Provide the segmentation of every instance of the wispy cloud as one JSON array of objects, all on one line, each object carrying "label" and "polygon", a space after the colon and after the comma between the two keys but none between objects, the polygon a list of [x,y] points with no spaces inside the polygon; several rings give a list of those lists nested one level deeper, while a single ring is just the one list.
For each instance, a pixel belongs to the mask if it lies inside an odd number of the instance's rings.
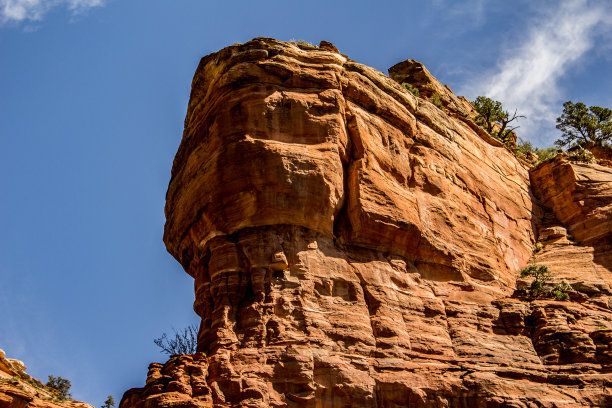
[{"label": "wispy cloud", "polygon": [[[452,0],[430,0],[437,14],[435,24],[439,26],[453,21],[465,29],[474,29],[482,25],[487,9],[487,0],[466,0],[459,2]],[[456,36],[457,30],[455,26],[453,31]]]},{"label": "wispy cloud", "polygon": [[14,22],[18,23],[28,21],[40,21],[49,10],[56,7],[65,7],[73,14],[78,14],[83,12],[92,7],[102,6],[105,0],[0,0],[0,23]]},{"label": "wispy cloud", "polygon": [[571,0],[554,4],[551,10],[530,23],[532,27],[515,47],[506,50],[496,69],[465,87],[462,92],[469,96],[485,95],[501,101],[508,110],[518,109],[519,113],[528,117],[521,120],[521,135],[539,145],[550,145],[556,136],[554,126],[561,102],[562,90],[560,79],[593,48],[597,35],[612,29],[612,10],[602,2],[589,2],[585,0]]}]

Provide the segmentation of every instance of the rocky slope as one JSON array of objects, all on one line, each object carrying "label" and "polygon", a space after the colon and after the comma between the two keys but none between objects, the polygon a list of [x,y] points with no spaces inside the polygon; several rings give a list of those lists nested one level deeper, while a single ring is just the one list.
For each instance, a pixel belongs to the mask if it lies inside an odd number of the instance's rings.
[{"label": "rocky slope", "polygon": [[38,380],[25,373],[26,367],[21,361],[5,357],[4,351],[0,349],[0,408],[94,408],[90,405],[82,402],[70,400],[63,400],[55,390],[45,386]]},{"label": "rocky slope", "polygon": [[[548,163],[532,172],[473,122],[474,112],[469,102],[438,82],[419,62],[408,60],[390,68],[390,77],[341,55],[331,44],[323,42],[317,49],[262,38],[223,49],[202,59],[194,77],[182,141],[176,156],[167,195],[164,243],[195,281],[195,310],[202,319],[196,356],[175,356],[165,364],[151,364],[145,388],[126,391],[120,407],[555,407],[612,406],[612,365],[612,313],[609,306],[611,206],[612,173],[601,168],[558,161]],[[558,279],[568,279],[584,292],[577,303],[517,296],[517,274],[528,262],[550,263]],[[551,240],[565,230],[565,242],[550,241],[534,258],[532,247],[540,234]],[[422,92],[416,98],[400,84],[408,81]],[[441,107],[429,102],[438,94]],[[568,256],[579,252],[580,262]]]}]

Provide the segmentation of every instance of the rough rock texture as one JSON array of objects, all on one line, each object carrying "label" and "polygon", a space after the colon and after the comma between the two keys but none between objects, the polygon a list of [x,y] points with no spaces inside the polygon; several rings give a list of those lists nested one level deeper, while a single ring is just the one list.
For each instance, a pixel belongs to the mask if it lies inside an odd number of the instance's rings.
[{"label": "rough rock texture", "polygon": [[594,164],[569,163],[561,154],[552,161],[539,166],[531,172],[533,191],[541,200],[548,212],[540,226],[539,239],[546,244],[543,251],[537,254],[534,263],[547,265],[557,280],[565,280],[591,300],[607,308],[611,306],[612,286],[612,169]]},{"label": "rough rock texture", "polygon": [[[579,407],[612,405],[612,329],[612,314],[599,291],[595,301],[581,295],[580,301],[564,302],[515,296],[517,274],[532,258],[532,247],[545,222],[550,223],[549,237],[568,229],[576,242],[567,243],[591,253],[610,233],[610,213],[597,208],[608,205],[610,184],[589,184],[574,176],[576,208],[558,215],[554,199],[567,188],[540,181],[559,171],[550,162],[532,175],[502,145],[473,123],[472,107],[434,79],[420,63],[409,60],[390,68],[391,77],[347,59],[328,44],[319,49],[259,38],[247,44],[229,47],[202,59],[194,77],[182,142],[176,156],[167,197],[165,245],[195,280],[195,310],[202,318],[196,356],[175,356],[165,364],[151,364],[146,387],[126,392],[120,407]],[[610,275],[590,275],[581,280],[603,288]],[[416,98],[399,84],[410,81],[425,98]],[[587,232],[579,223],[593,218],[601,229]],[[426,100],[434,91],[441,96],[442,110]]]},{"label": "rough rock texture", "polygon": [[[534,169],[531,173],[534,193],[540,198],[545,206],[552,209],[556,218],[563,224],[567,226],[569,232],[575,240],[586,245],[597,247],[612,244],[612,169],[594,164],[570,163],[560,155],[552,162]],[[600,264],[609,270],[612,265],[612,258],[602,259]],[[611,280],[609,274],[606,279]]]},{"label": "rough rock texture", "polygon": [[597,159],[598,163],[604,165],[608,167],[612,167],[612,148],[596,145],[587,145],[587,149],[591,152],[596,159]]},{"label": "rough rock texture", "polygon": [[394,81],[379,72],[330,51],[304,51],[293,45],[271,41],[255,40],[243,46],[230,47],[203,58],[194,77],[183,139],[176,157],[167,197],[165,241],[171,253],[195,276],[197,267],[190,267],[214,236],[226,236],[245,228],[286,224],[301,226],[347,243],[404,256],[431,274],[434,280],[489,281],[492,287],[503,292],[514,279],[514,274],[530,255],[532,238],[532,203],[528,186],[528,172],[504,149],[484,142],[465,121],[450,117],[426,100],[416,98]]},{"label": "rough rock texture", "polygon": [[21,361],[5,357],[4,351],[0,349],[0,408],[94,408],[90,405],[82,402],[70,400],[59,401],[58,395],[54,390],[44,386],[40,381],[32,377],[25,372],[26,367]]}]

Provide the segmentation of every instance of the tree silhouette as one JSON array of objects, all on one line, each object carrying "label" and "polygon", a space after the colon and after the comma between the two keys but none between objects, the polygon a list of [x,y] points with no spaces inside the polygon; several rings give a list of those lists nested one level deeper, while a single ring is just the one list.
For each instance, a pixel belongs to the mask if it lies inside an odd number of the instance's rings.
[{"label": "tree silhouette", "polygon": [[186,328],[178,331],[174,329],[174,338],[169,338],[165,332],[160,338],[154,339],[154,343],[161,348],[161,352],[171,355],[178,354],[193,354],[196,352],[197,344],[197,335],[198,331],[196,325],[191,325]]}]

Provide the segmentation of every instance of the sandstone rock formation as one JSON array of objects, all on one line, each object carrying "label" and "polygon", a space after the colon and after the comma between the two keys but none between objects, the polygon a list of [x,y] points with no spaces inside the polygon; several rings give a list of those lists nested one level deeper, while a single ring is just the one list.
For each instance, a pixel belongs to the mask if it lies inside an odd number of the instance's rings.
[{"label": "sandstone rock formation", "polygon": [[604,165],[608,167],[612,167],[612,148],[598,145],[593,145],[591,144],[586,146],[587,150],[588,150],[592,153],[594,157],[598,162],[598,164]]},{"label": "sandstone rock formation", "polygon": [[94,408],[90,405],[82,402],[70,400],[60,400],[56,391],[45,386],[38,380],[25,373],[26,367],[23,362],[14,359],[6,358],[4,351],[0,349],[0,408]]},{"label": "sandstone rock formation", "polygon": [[[474,123],[470,103],[439,83],[422,65],[410,59],[391,68],[390,77],[341,55],[328,43],[318,49],[261,38],[204,57],[195,73],[182,141],[175,159],[167,195],[164,243],[195,281],[195,310],[202,319],[196,356],[175,356],[165,364],[151,364],[146,387],[126,392],[120,407],[579,407],[612,405],[612,314],[608,302],[611,266],[607,245],[612,227],[610,174],[599,167],[550,162],[530,174],[528,168]],[[515,296],[518,271],[529,262],[541,262],[531,252],[539,234],[551,239],[565,232],[571,233],[560,253],[549,241],[542,252],[559,273],[588,289],[577,303]],[[570,247],[586,256],[596,268],[576,273],[570,261],[563,263]],[[424,97],[414,97],[400,82],[411,82]],[[438,93],[443,105],[439,109],[426,99]]]},{"label": "sandstone rock formation", "polygon": [[543,250],[535,256],[534,263],[547,265],[557,281],[564,280],[586,296],[592,302],[609,309],[612,305],[612,203],[612,169],[594,164],[571,163],[560,155],[552,161],[539,166],[531,171],[533,190],[548,210],[539,227],[539,240],[546,244]]}]

